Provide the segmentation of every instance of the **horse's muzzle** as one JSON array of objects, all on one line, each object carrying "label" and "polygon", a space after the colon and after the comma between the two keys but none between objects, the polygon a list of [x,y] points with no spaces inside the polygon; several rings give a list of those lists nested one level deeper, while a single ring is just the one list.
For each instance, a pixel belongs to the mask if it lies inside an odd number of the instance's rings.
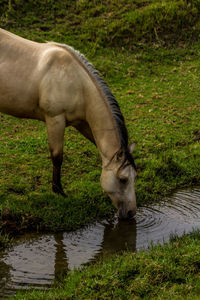
[{"label": "horse's muzzle", "polygon": [[127,212],[126,213],[123,209],[119,209],[118,212],[118,218],[121,220],[131,220],[134,216],[136,212],[132,210],[130,210]]}]

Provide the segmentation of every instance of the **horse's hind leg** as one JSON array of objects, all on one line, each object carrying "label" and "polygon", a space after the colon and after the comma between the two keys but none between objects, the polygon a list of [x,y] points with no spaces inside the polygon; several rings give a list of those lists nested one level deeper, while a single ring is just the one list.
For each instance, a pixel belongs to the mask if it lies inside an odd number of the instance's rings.
[{"label": "horse's hind leg", "polygon": [[63,144],[65,128],[65,119],[64,115],[60,115],[58,116],[52,117],[46,116],[45,120],[46,120],[47,131],[48,137],[49,145],[53,167],[53,177],[52,188],[54,192],[62,195],[65,196],[65,195],[62,188],[61,181],[61,168],[63,157]]}]

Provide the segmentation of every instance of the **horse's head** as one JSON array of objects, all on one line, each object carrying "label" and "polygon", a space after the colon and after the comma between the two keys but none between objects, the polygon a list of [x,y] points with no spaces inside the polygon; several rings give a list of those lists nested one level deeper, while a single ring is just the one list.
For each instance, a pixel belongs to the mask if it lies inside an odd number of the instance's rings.
[{"label": "horse's head", "polygon": [[136,174],[135,166],[131,154],[133,150],[134,146],[135,145],[131,145],[128,150],[119,150],[108,164],[102,168],[101,181],[101,185],[104,191],[107,192],[112,201],[114,205],[118,210],[118,215],[120,219],[130,219],[135,215],[136,211],[136,199],[135,195],[134,182]]}]

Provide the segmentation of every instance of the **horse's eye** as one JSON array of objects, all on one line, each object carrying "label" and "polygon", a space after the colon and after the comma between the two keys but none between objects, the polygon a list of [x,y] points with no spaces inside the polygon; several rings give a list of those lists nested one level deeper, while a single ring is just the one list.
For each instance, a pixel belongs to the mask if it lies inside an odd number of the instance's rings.
[{"label": "horse's eye", "polygon": [[123,151],[119,151],[117,154],[117,159],[120,160],[122,159],[124,154]]},{"label": "horse's eye", "polygon": [[120,179],[120,183],[125,184],[127,183],[128,179],[126,178],[120,178],[119,181]]}]

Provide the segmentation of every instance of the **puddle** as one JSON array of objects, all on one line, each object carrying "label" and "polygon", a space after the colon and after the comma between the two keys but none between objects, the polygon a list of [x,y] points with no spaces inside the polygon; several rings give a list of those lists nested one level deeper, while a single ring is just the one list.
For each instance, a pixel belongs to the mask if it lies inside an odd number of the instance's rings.
[{"label": "puddle", "polygon": [[9,249],[0,253],[0,298],[4,298],[10,294],[14,294],[17,289],[34,287],[39,289],[51,287],[53,280],[70,269],[76,268],[91,261],[95,260],[101,255],[106,255],[119,252],[127,249],[133,251],[148,247],[149,243],[163,243],[164,240],[168,241],[171,234],[181,235],[185,232],[187,233],[193,230],[193,228],[200,228],[200,190],[196,190],[179,192],[172,197],[158,204],[139,208],[135,220],[128,222],[118,222],[117,218],[112,224],[106,221],[99,222],[78,231],[69,233],[47,234],[26,234],[18,239],[16,245]]}]

